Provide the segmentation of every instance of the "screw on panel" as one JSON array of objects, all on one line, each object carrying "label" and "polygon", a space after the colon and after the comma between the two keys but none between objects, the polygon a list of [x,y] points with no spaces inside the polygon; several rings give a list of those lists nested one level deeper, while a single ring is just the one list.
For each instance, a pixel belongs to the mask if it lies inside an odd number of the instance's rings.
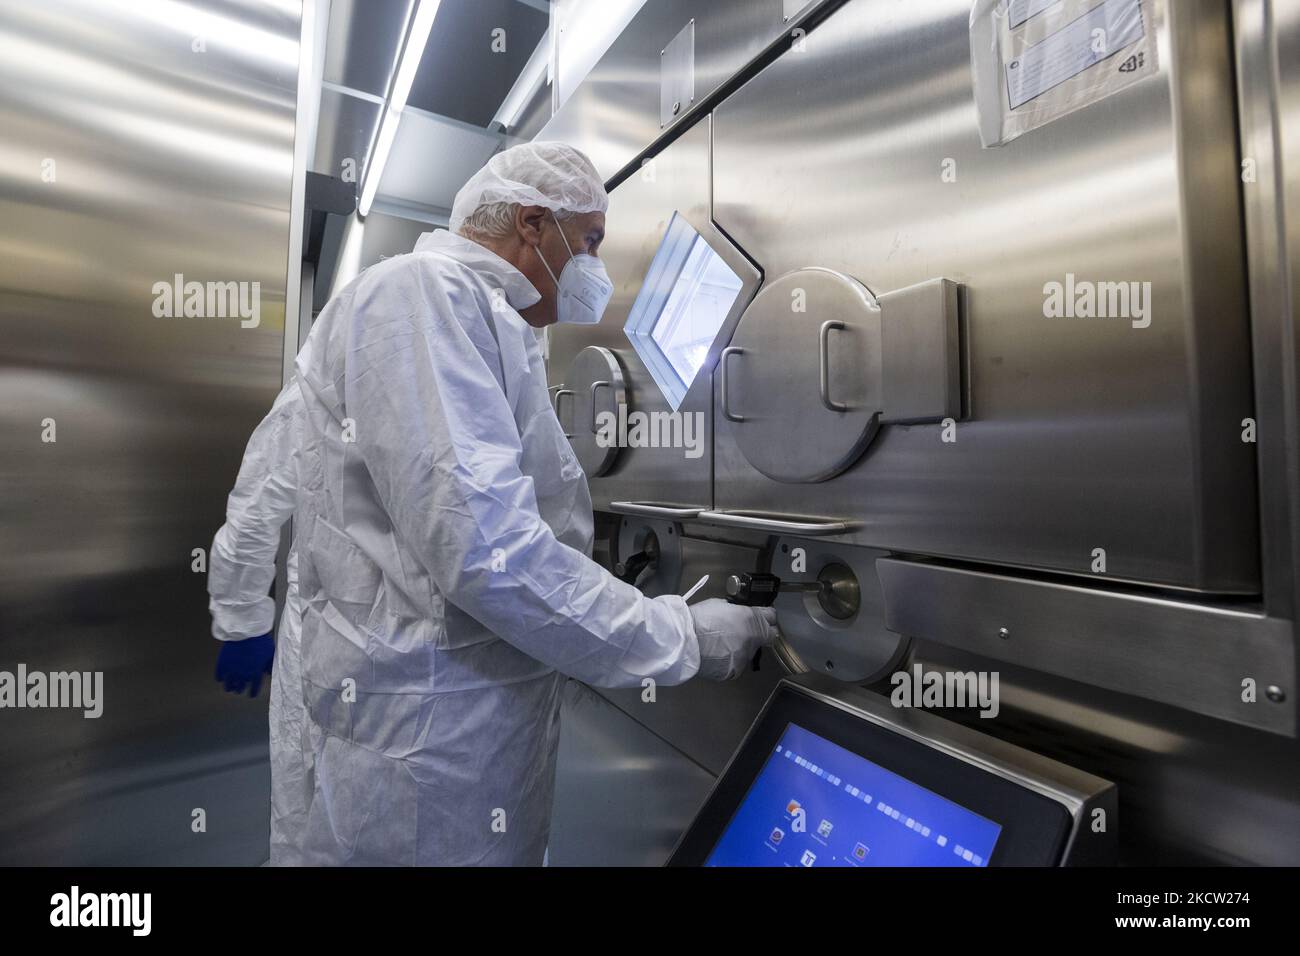
[{"label": "screw on panel", "polygon": [[998,635],[1001,639],[1009,639],[1010,635],[1010,630],[1004,626],[999,628]]},{"label": "screw on panel", "polygon": [[1285,693],[1281,688],[1276,685],[1270,685],[1265,692],[1269,700],[1275,703],[1281,703],[1285,701],[1286,697]]}]

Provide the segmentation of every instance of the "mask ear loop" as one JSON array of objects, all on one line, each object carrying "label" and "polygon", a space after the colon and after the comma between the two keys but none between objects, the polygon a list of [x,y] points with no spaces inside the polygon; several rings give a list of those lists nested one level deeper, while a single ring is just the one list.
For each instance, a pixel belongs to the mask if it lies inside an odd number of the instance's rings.
[{"label": "mask ear loop", "polygon": [[[539,245],[534,247],[535,251],[547,272],[558,290],[560,285],[558,279],[540,252],[540,242]],[[554,221],[569,254],[571,260],[575,258],[565,236],[558,220],[555,215],[554,210],[550,210]]]},{"label": "mask ear loop", "polygon": [[555,214],[554,210],[551,210],[553,220],[559,232],[571,259],[575,258],[572,248],[568,242],[558,218]]}]

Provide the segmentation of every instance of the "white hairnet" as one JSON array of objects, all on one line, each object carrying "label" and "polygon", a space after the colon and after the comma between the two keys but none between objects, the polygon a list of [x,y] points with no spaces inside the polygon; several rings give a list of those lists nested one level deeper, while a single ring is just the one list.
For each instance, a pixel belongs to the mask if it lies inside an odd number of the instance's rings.
[{"label": "white hairnet", "polygon": [[591,161],[579,150],[559,142],[533,142],[519,145],[493,156],[485,166],[468,181],[455,198],[449,222],[450,232],[457,233],[468,218],[484,204],[505,203],[541,206],[558,212],[563,211],[578,214],[607,210],[608,198],[603,182]]}]

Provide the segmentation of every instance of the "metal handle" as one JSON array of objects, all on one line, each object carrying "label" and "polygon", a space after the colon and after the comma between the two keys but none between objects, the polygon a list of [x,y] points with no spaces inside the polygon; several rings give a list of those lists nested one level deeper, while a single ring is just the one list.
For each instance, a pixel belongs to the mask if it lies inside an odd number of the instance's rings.
[{"label": "metal handle", "polygon": [[719,526],[805,537],[821,536],[842,533],[850,530],[850,524],[838,521],[809,521],[718,511],[703,511],[698,516],[699,520]]},{"label": "metal handle", "polygon": [[[560,412],[560,401],[562,396],[567,395],[576,397],[576,392],[567,388],[561,387],[555,391],[553,403],[555,414],[563,430],[563,423]],[[573,439],[574,435],[564,431],[564,437],[568,439]]]},{"label": "metal handle", "polygon": [[824,407],[831,411],[838,412],[845,412],[849,410],[847,405],[832,401],[829,394],[829,333],[833,330],[842,330],[846,327],[844,322],[839,320],[827,320],[821,324],[819,335],[820,399]]},{"label": "metal handle", "polygon": [[656,558],[645,552],[639,552],[625,561],[617,563],[614,568],[615,576],[625,583],[634,585],[644,570],[655,562]]},{"label": "metal handle", "polygon": [[727,369],[727,360],[732,355],[744,354],[741,347],[729,346],[722,350],[719,360],[721,403],[721,408],[724,418],[733,422],[740,423],[745,420],[743,416],[733,414],[730,410],[729,403],[729,395]]},{"label": "metal handle", "polygon": [[686,520],[696,518],[704,509],[699,507],[663,505],[641,502],[615,501],[609,503],[609,510],[614,513],[677,520]]},{"label": "metal handle", "polygon": [[596,420],[597,416],[596,401],[596,390],[601,387],[612,387],[612,383],[608,381],[594,381],[590,388],[590,395],[592,408],[591,427],[592,434],[598,433],[598,429]]}]

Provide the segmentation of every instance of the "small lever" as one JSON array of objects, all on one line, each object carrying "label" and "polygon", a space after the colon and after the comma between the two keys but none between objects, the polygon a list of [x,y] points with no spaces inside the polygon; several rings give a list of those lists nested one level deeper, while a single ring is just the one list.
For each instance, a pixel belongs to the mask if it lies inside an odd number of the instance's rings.
[{"label": "small lever", "polygon": [[[803,582],[784,582],[776,575],[764,572],[747,572],[728,576],[725,587],[728,602],[739,605],[755,607],[769,607],[773,605],[779,593],[783,590],[790,592],[809,592],[820,593],[826,589],[826,585],[823,581]],[[759,671],[762,653],[761,647],[755,654],[751,666],[753,671]]]},{"label": "small lever", "polygon": [[760,572],[729,575],[726,582],[727,599],[730,603],[747,606],[771,607],[780,592],[803,592],[820,593],[828,587],[824,581],[800,582],[784,582],[775,574]]},{"label": "small lever", "polygon": [[652,563],[654,559],[643,550],[631,556],[625,561],[616,563],[614,569],[615,575],[625,583],[634,584],[644,569]]},{"label": "small lever", "polygon": [[615,563],[614,568],[614,575],[626,583],[634,585],[641,574],[646,568],[656,563],[660,555],[659,543],[655,534],[649,534],[646,539],[641,550],[622,561]]}]

